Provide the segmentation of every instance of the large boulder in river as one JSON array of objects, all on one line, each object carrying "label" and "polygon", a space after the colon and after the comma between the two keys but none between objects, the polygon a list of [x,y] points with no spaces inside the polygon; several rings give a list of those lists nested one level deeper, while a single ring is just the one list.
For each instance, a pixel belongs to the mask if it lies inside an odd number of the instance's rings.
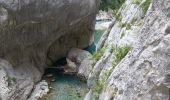
[{"label": "large boulder in river", "polygon": [[[39,81],[44,70],[44,68],[56,61],[58,59],[65,56],[69,49],[74,47],[79,48],[84,48],[88,46],[92,43],[93,39],[93,32],[95,20],[97,9],[96,0],[0,0],[0,63],[3,62],[0,66],[0,74],[4,74],[1,76],[8,77],[0,79],[0,99],[9,100],[25,100],[29,95],[33,87],[34,83]],[[6,83],[12,84],[9,88]],[[8,82],[2,82],[6,80]]]},{"label": "large boulder in river", "polygon": [[89,75],[93,68],[93,66],[94,60],[93,62],[92,56],[88,51],[77,49],[78,48],[74,48],[70,50],[67,57],[67,64],[69,68],[73,69],[77,72],[78,78],[79,76],[82,80],[86,81]]}]

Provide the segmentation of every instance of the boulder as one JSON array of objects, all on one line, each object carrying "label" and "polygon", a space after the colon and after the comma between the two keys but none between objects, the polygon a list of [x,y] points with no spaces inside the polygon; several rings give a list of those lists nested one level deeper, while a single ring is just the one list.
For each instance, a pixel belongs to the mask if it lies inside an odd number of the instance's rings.
[{"label": "boulder", "polygon": [[37,100],[41,99],[45,94],[46,96],[49,91],[48,84],[44,79],[43,81],[39,82],[35,87],[33,91],[31,96],[30,96],[28,100]]},{"label": "boulder", "polygon": [[69,68],[70,66],[70,68],[75,70],[76,71],[78,76],[83,80],[87,80],[88,77],[93,68],[93,63],[92,56],[88,51],[82,50],[75,48],[73,48],[73,50],[72,48],[68,54],[67,59],[67,64]]},{"label": "boulder", "polygon": [[80,66],[79,67],[77,75],[83,79],[83,80],[87,80],[89,75],[93,68],[93,63],[94,63],[91,57],[89,58],[90,57],[86,58],[82,61]]},{"label": "boulder", "polygon": [[[83,48],[87,47],[92,44],[93,38],[93,34],[95,19],[96,14],[97,10],[96,0],[0,0],[0,63],[1,60],[9,63],[11,70],[8,70],[8,65],[3,66],[3,75],[8,75],[9,73],[13,73],[12,77],[15,77],[17,81],[14,86],[13,84],[11,88],[8,92],[8,89],[4,91],[5,93],[0,92],[0,97],[3,100],[19,100],[23,100],[27,99],[30,94],[34,84],[40,80],[43,73],[44,73],[44,69],[53,63],[61,57],[65,57],[70,48],[76,47],[77,48]],[[0,87],[2,83],[3,85],[3,80],[0,80]],[[3,98],[8,97],[5,99]]]}]

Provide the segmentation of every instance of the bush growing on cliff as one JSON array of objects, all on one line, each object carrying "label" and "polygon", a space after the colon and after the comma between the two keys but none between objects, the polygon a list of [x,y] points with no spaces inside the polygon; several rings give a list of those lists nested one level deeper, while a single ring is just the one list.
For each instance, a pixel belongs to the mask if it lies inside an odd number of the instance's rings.
[{"label": "bush growing on cliff", "polygon": [[113,49],[112,53],[113,52],[115,56],[114,62],[113,60],[113,65],[117,65],[127,54],[129,51],[131,47],[127,45],[123,46],[125,47],[114,46]]},{"label": "bush growing on cliff", "polygon": [[140,6],[141,9],[143,10],[144,14],[146,13],[150,5],[151,1],[152,0],[145,0],[143,3],[142,0],[134,0],[133,3]]},{"label": "bush growing on cliff", "polygon": [[120,36],[121,40],[125,35],[125,32],[121,32]]},{"label": "bush growing on cliff", "polygon": [[92,57],[95,62],[97,62],[99,60],[101,60],[99,59],[103,56],[105,49],[103,48],[101,49],[97,52],[93,54],[93,57]]},{"label": "bush growing on cliff", "polygon": [[141,0],[133,0],[133,4],[140,5],[140,3],[143,1]]},{"label": "bush growing on cliff", "polygon": [[95,86],[92,88],[92,91],[98,94],[100,94],[104,86],[104,83],[101,83],[97,78]]},{"label": "bush growing on cliff", "polygon": [[151,1],[152,0],[145,0],[140,6],[144,12],[145,13],[146,13],[150,5]]},{"label": "bush growing on cliff", "polygon": [[6,79],[7,84],[8,82],[8,87],[12,86],[12,83],[15,82],[16,82],[16,78],[14,77],[7,76]]},{"label": "bush growing on cliff", "polygon": [[108,73],[107,75],[109,76],[107,78],[110,76],[113,70],[121,61],[127,54],[130,50],[132,48],[128,45],[123,46],[125,47],[120,47],[116,45],[117,46],[113,46],[111,50],[111,51],[115,56],[112,63],[112,68]]}]

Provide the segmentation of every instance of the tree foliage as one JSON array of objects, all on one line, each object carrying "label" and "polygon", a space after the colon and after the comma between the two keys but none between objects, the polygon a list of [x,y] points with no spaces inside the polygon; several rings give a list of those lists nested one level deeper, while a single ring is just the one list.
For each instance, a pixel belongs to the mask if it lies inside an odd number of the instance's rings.
[{"label": "tree foliage", "polygon": [[100,10],[103,10],[108,11],[108,9],[110,9],[115,10],[120,8],[125,1],[126,0],[100,0],[100,7],[99,5]]}]

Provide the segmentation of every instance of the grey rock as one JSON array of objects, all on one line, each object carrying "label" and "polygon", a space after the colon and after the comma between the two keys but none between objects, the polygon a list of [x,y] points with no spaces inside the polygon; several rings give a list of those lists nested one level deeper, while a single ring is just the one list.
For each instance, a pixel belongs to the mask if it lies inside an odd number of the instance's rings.
[{"label": "grey rock", "polygon": [[48,83],[47,82],[43,80],[44,81],[39,82],[35,87],[29,99],[28,97],[28,100],[38,100],[44,96],[45,94],[46,96],[49,91],[48,87]]},{"label": "grey rock", "polygon": [[[143,26],[139,34],[139,38],[137,43],[136,41],[136,45],[132,51],[125,58],[113,71],[111,75],[107,81],[106,87],[102,94],[105,94],[101,100],[108,100],[104,98],[106,98],[114,96],[114,100],[169,100],[170,97],[169,92],[170,83],[169,78],[169,74],[170,70],[169,66],[170,54],[169,55],[170,49],[169,50],[170,42],[169,27],[168,29],[170,17],[166,14],[169,14],[170,12],[169,8],[170,6],[169,0],[165,0],[161,1],[157,0],[153,0],[145,18]],[[115,95],[109,95],[110,93],[109,89],[112,88],[114,89],[111,91],[115,91]]]},{"label": "grey rock", "polygon": [[76,63],[76,65],[80,65],[81,62],[86,58],[92,55],[87,51],[76,48],[72,48],[68,53],[67,58],[71,60],[71,61]]},{"label": "grey rock", "polygon": [[[16,78],[17,83],[13,84],[10,90],[4,88],[4,94],[0,89],[0,97],[3,100],[26,100],[30,94],[33,88],[34,84],[40,80],[44,72],[44,69],[53,63],[61,57],[65,57],[70,48],[76,47],[77,48],[84,48],[88,46],[92,43],[94,26],[97,9],[96,0],[0,0],[0,58],[4,61],[10,63],[7,65],[3,66],[2,76],[6,76],[11,73],[14,73],[11,76]],[[0,80],[1,84],[7,88],[5,83],[3,83],[3,80]],[[12,67],[9,71],[9,65]]]},{"label": "grey rock", "polygon": [[67,57],[67,63],[68,67],[69,67],[76,70],[77,72],[78,78],[79,76],[82,80],[86,81],[87,80],[89,75],[93,68],[93,62],[94,64],[92,57],[92,55],[87,51],[75,48],[74,48],[70,50]]},{"label": "grey rock", "polygon": [[84,80],[87,80],[89,76],[89,75],[91,72],[93,68],[93,62],[94,64],[92,57],[91,56],[87,58],[86,58],[82,61],[80,67],[79,65],[78,73],[77,73],[79,77],[80,77]]},{"label": "grey rock", "polygon": [[92,100],[93,97],[93,93],[91,89],[86,95],[84,99],[85,100]]}]

